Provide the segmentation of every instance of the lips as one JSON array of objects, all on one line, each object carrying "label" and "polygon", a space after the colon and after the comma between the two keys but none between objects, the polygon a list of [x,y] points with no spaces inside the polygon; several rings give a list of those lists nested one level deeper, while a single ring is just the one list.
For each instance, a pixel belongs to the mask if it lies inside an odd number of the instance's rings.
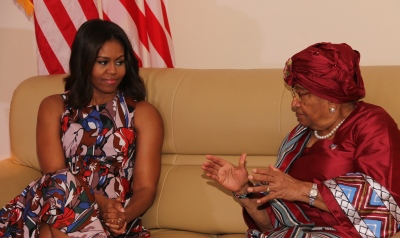
[{"label": "lips", "polygon": [[112,85],[117,83],[117,79],[105,79],[104,81],[108,84]]},{"label": "lips", "polygon": [[303,116],[303,114],[296,112],[295,114],[297,118]]}]

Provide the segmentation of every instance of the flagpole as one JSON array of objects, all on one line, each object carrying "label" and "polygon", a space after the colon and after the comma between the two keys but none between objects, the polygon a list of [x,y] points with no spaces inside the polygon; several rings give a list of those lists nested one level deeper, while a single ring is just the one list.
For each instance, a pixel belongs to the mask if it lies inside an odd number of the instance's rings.
[{"label": "flagpole", "polygon": [[102,0],[97,0],[97,8],[99,16],[100,17],[98,18],[103,20],[103,11],[102,4]]}]

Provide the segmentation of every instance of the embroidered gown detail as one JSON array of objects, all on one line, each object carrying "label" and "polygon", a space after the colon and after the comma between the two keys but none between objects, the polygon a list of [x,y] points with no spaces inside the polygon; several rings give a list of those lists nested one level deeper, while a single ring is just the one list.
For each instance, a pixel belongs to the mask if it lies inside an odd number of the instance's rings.
[{"label": "embroidered gown detail", "polygon": [[276,166],[296,179],[316,183],[319,193],[330,212],[325,212],[302,202],[292,202],[279,199],[272,200],[265,206],[274,229],[262,233],[254,221],[244,209],[244,217],[249,229],[247,233],[247,238],[286,237],[390,237],[400,230],[400,174],[396,172],[400,165],[400,147],[395,145],[400,144],[400,132],[397,125],[387,112],[380,107],[360,101],[356,107],[337,131],[333,139],[319,140],[310,147],[306,147],[313,130],[299,125],[290,132],[283,142],[279,150]]}]

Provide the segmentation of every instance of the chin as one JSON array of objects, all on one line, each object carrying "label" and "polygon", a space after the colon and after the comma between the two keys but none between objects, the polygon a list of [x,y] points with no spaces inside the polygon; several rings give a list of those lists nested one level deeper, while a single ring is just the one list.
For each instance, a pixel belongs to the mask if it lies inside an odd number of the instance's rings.
[{"label": "chin", "polygon": [[107,87],[109,88],[105,88],[104,87],[103,92],[108,94],[112,94],[118,91],[118,88],[114,87]]},{"label": "chin", "polygon": [[305,121],[298,118],[297,119],[298,123],[302,126],[306,127],[310,127],[312,125],[310,123],[306,122]]}]

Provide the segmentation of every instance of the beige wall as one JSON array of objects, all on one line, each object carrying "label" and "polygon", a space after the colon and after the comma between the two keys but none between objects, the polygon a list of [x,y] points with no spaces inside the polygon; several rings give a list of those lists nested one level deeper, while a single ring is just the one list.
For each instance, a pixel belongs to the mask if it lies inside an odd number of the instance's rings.
[{"label": "beige wall", "polygon": [[[35,38],[33,26],[33,22],[29,21],[22,11],[18,9],[12,0],[0,0],[0,86],[0,159],[10,156],[8,120],[10,107],[9,106],[13,91],[18,84],[24,79],[30,76],[37,74],[36,65],[36,55]],[[31,119],[27,114],[27,120]]]},{"label": "beige wall", "polygon": [[[285,61],[294,53],[313,43],[322,41],[339,42],[346,42],[361,52],[361,65],[400,65],[400,0],[375,1],[355,0],[332,0],[284,0],[280,1],[272,0],[165,0],[175,48],[175,66],[183,68],[282,68]],[[15,5],[13,0],[0,0],[0,146],[0,159],[10,156],[8,132],[8,123],[9,105],[13,90],[23,79],[36,74],[36,53],[33,23]]]}]

